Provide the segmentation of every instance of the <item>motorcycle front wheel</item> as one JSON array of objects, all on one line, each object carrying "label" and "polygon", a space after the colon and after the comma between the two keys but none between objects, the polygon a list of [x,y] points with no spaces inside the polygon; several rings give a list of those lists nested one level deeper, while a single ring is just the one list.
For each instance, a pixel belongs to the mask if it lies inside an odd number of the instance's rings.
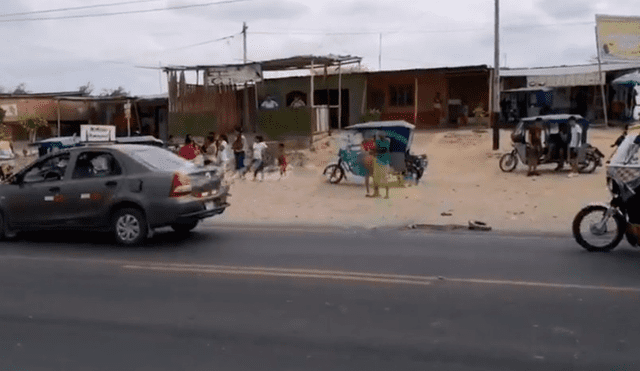
[{"label": "motorcycle front wheel", "polygon": [[505,154],[500,158],[499,163],[500,169],[504,172],[509,172],[513,171],[516,167],[518,162],[517,156],[512,152]]},{"label": "motorcycle front wheel", "polygon": [[596,251],[605,252],[614,249],[621,241],[624,236],[626,229],[626,222],[623,216],[617,213],[606,220],[606,222],[600,225],[607,212],[608,208],[604,206],[595,205],[583,208],[574,219],[572,227],[574,238],[582,247],[589,251]]}]

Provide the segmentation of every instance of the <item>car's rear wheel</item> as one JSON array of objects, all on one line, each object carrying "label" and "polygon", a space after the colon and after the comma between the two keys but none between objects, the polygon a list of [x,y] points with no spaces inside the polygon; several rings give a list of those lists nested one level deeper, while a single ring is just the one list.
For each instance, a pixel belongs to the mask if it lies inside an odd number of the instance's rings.
[{"label": "car's rear wheel", "polygon": [[117,211],[114,215],[112,221],[112,225],[117,243],[123,245],[136,245],[141,243],[146,239],[148,232],[148,228],[145,216],[140,210],[133,208],[125,208]]},{"label": "car's rear wheel", "polygon": [[176,223],[171,225],[171,228],[177,233],[182,234],[186,234],[193,230],[197,225],[198,225],[199,221],[192,221],[194,222],[184,223]]}]

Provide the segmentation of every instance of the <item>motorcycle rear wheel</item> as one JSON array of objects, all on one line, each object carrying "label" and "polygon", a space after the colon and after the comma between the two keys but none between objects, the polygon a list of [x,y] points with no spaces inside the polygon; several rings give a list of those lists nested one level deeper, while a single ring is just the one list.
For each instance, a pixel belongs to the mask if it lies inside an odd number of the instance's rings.
[{"label": "motorcycle rear wheel", "polygon": [[327,176],[327,178],[331,184],[336,184],[340,182],[344,176],[344,170],[338,165],[334,164],[326,167],[323,173],[323,174]]},{"label": "motorcycle rear wheel", "polygon": [[[575,240],[585,249],[592,252],[605,252],[614,249],[621,241],[624,236],[626,229],[626,222],[623,216],[617,213],[612,216],[609,221],[613,220],[613,226],[615,226],[615,231],[610,231],[606,223],[603,230],[599,231],[594,228],[595,224],[602,220],[607,210],[607,207],[599,205],[584,207],[576,216],[572,224],[572,229]],[[583,222],[589,217],[595,217],[594,221],[590,222],[587,226],[587,230],[582,232]],[[602,237],[602,244],[597,244],[590,240],[593,237]],[[602,214],[599,218],[596,214]]]},{"label": "motorcycle rear wheel", "polygon": [[593,173],[597,167],[598,165],[598,160],[594,156],[589,154],[586,158],[586,162],[582,164],[580,164],[579,169],[578,169],[580,173]]}]

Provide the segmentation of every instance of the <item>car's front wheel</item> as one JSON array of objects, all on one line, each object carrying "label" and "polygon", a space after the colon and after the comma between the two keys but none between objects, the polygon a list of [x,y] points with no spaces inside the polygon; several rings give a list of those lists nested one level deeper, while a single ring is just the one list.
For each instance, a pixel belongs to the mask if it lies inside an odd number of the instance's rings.
[{"label": "car's front wheel", "polygon": [[194,222],[184,223],[176,223],[171,225],[171,228],[177,233],[182,234],[186,234],[193,230],[197,225],[198,225],[199,221],[192,221]]},{"label": "car's front wheel", "polygon": [[140,210],[133,208],[125,208],[117,211],[114,215],[112,221],[112,225],[117,243],[124,245],[134,245],[142,243],[147,238],[148,228],[145,216]]}]

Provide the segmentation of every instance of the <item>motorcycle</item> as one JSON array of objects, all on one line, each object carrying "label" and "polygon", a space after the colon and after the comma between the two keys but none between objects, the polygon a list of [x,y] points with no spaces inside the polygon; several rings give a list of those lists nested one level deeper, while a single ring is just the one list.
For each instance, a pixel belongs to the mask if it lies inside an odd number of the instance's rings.
[{"label": "motorcycle", "polygon": [[637,236],[628,230],[629,220],[628,212],[630,207],[628,202],[629,198],[635,194],[635,190],[640,186],[640,162],[638,158],[638,149],[640,149],[640,135],[627,135],[626,129],[625,132],[612,147],[617,147],[607,164],[607,185],[612,197],[610,203],[591,203],[578,212],[572,223],[572,230],[575,240],[584,248],[589,251],[609,251],[616,248],[625,236],[631,246],[638,247],[639,242]]}]

